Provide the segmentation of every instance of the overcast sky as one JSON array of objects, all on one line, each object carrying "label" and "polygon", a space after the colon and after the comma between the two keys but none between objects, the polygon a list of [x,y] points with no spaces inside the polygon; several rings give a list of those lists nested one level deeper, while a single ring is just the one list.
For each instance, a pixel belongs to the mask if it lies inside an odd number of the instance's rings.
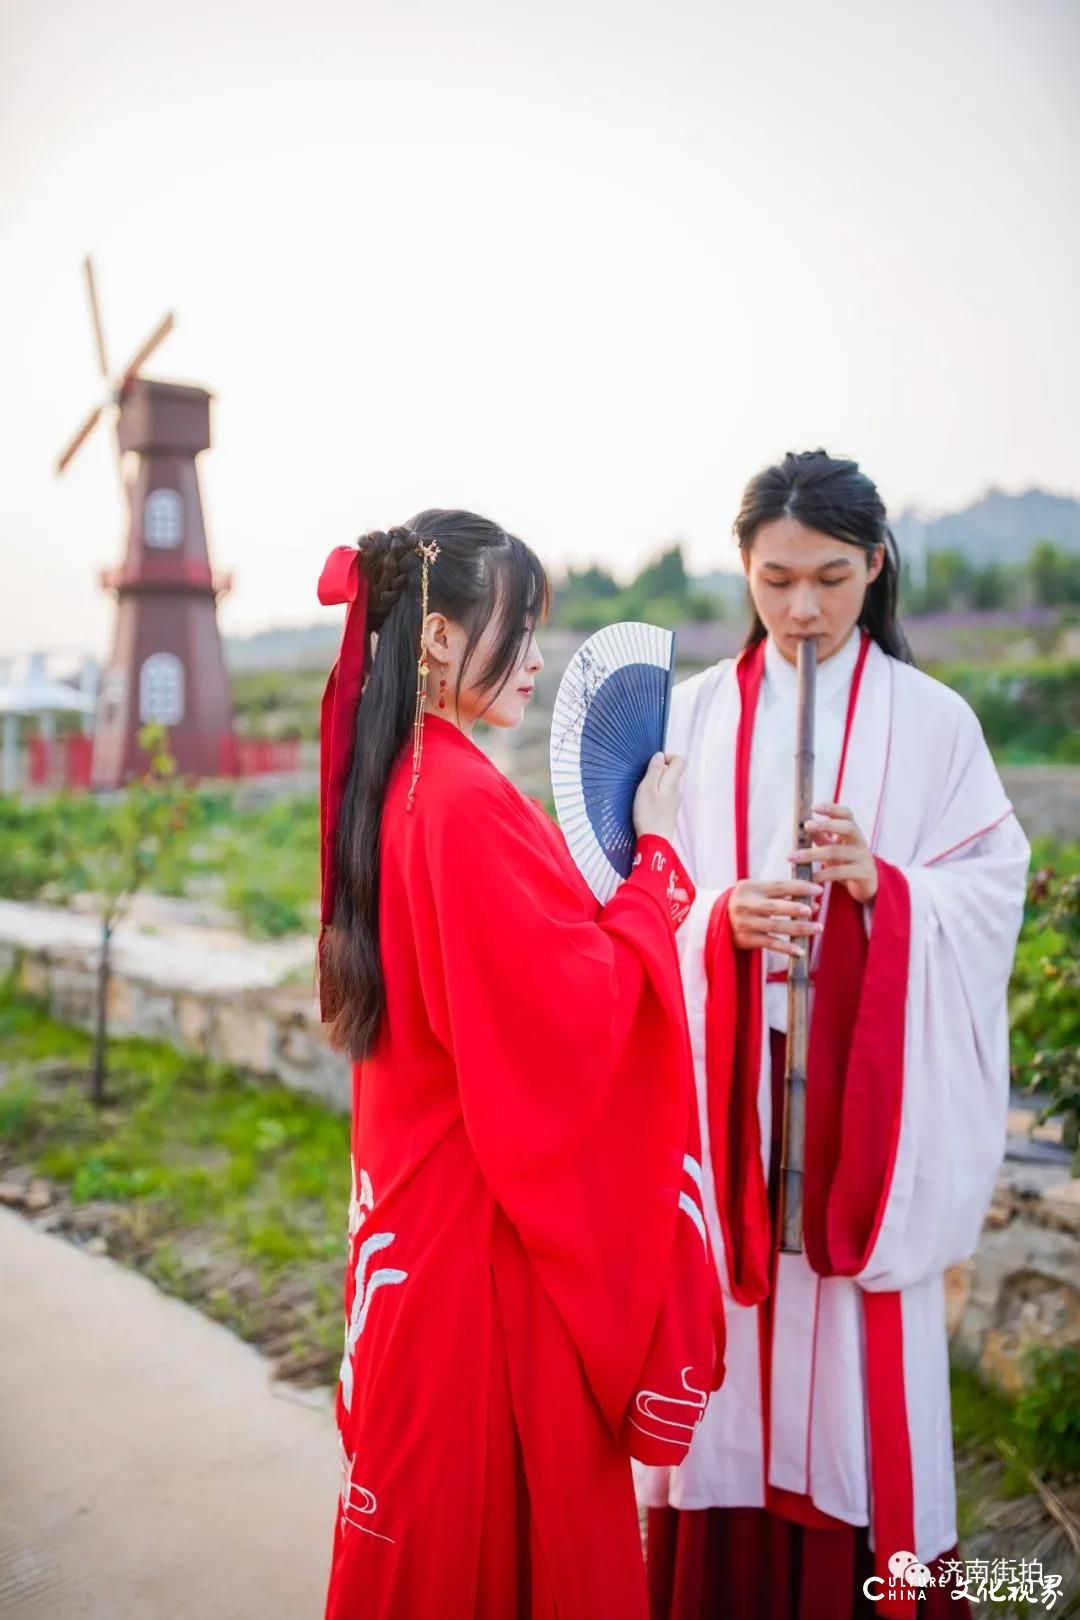
[{"label": "overcast sky", "polygon": [[168,307],[179,323],[150,372],[213,389],[215,445],[201,463],[214,562],[238,582],[221,615],[227,631],[317,619],[314,585],[326,550],[432,503],[470,505],[515,528],[554,567],[596,558],[627,572],[666,539],[683,538],[695,569],[731,561],[730,525],[745,478],[786,449],[820,445],[860,459],[892,507],[962,505],[991,485],[1078,493],[1080,8],[1073,0],[752,1],[476,0],[222,1],[0,0],[0,444],[0,654],[43,646],[106,651],[111,612],[95,573],[120,557],[120,510],[110,436],[99,432],[59,482],[50,465],[100,390],[79,260],[95,253],[111,361],[118,368]]}]

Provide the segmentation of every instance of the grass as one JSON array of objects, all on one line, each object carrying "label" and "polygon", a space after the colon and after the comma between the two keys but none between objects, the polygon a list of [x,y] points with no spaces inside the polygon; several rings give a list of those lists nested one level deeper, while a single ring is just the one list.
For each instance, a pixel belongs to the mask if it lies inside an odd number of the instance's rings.
[{"label": "grass", "polygon": [[94,1229],[83,1220],[103,1205],[101,1227],[112,1253],[145,1271],[167,1290],[189,1299],[268,1349],[287,1371],[299,1367],[315,1380],[330,1379],[340,1354],[344,1238],[350,1179],[348,1121],[307,1098],[144,1040],[117,1040],[110,1045],[109,1102],[96,1112],[87,1099],[90,1038],[59,1024],[9,986],[0,990],[0,1045],[8,1077],[0,1089],[0,1174],[22,1167],[50,1180],[61,1203],[61,1224],[84,1233]]},{"label": "grass", "polygon": [[[314,928],[317,910],[319,859],[319,823],[317,802],[312,795],[285,796],[258,807],[240,807],[228,791],[204,788],[195,793],[187,825],[173,837],[155,873],[153,887],[159,893],[172,896],[195,895],[231,910],[244,931],[256,938],[276,938]],[[42,898],[62,903],[90,886],[84,852],[103,839],[117,805],[91,795],[62,795],[33,801],[0,796],[0,896],[18,900]]]},{"label": "grass", "polygon": [[[952,1425],[956,1467],[958,1534],[962,1559],[1011,1560],[1026,1558],[1063,1577],[1062,1602],[1053,1611],[1065,1620],[1080,1614],[1080,1573],[1073,1538],[1080,1527],[1080,1476],[1076,1472],[1075,1443],[1067,1456],[1042,1422],[1032,1423],[1061,1386],[1061,1370],[1076,1353],[1065,1350],[1053,1357],[1058,1369],[1033,1367],[1036,1381],[1017,1403],[984,1383],[972,1369],[954,1364],[951,1370]],[[981,1603],[979,1612],[1003,1617],[1018,1613],[1014,1603]],[[1075,1371],[1068,1372],[1075,1386]]]},{"label": "grass", "polygon": [[972,1369],[954,1363],[950,1373],[953,1435],[957,1455],[958,1531],[962,1544],[983,1528],[987,1501],[1006,1501],[1028,1493],[1027,1476],[1014,1464],[1004,1462],[998,1443],[1002,1440],[1022,1453],[1014,1403],[998,1391],[985,1384]]}]

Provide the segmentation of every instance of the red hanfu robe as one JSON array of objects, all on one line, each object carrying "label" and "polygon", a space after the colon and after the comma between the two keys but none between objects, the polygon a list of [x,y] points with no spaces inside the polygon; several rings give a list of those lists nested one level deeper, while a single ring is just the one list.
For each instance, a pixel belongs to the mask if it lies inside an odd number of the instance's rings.
[{"label": "red hanfu robe", "polygon": [[[817,797],[837,797],[850,808],[876,857],[880,887],[871,911],[856,905],[840,885],[827,889],[824,933],[812,957],[812,1021],[807,1085],[803,1255],[779,1255],[768,1179],[775,1129],[777,1040],[768,1033],[764,957],[734,948],[726,902],[737,878],[776,875],[749,869],[751,768],[768,770],[754,743],[766,648],[685,682],[674,692],[670,744],[690,760],[677,840],[699,889],[680,944],[702,1113],[707,1213],[725,1288],[729,1373],[678,1470],[650,1470],[641,1485],[650,1508],[767,1510],[813,1535],[845,1526],[868,1527],[880,1575],[888,1582],[888,1558],[905,1553],[928,1565],[956,1543],[943,1273],[974,1249],[1004,1150],[1008,1084],[1006,987],[1022,911],[1028,851],[973,714],[954,693],[866,641],[849,650],[839,782],[817,783]],[[681,1598],[657,1606],[657,1614],[704,1615],[685,1597],[686,1571]],[[847,1591],[817,1594],[831,1615],[850,1614]],[[790,827],[791,793],[770,812]],[[781,1600],[761,1613],[792,1614]],[[887,1586],[875,1612],[891,1610]]]},{"label": "red hanfu robe", "polygon": [[655,1461],[678,1461],[720,1376],[719,1297],[703,1219],[693,1080],[674,931],[692,903],[692,888],[668,843],[642,838],[634,873],[600,913],[557,830],[453,724],[429,715],[415,807],[405,812],[409,760],[399,761],[387,792],[381,838],[380,935],[387,1008],[376,1051],[355,1069],[346,1345],[337,1405],[344,1475],[326,1620],[507,1620],[519,1616],[572,1620],[645,1620],[646,1590],[628,1452]]}]

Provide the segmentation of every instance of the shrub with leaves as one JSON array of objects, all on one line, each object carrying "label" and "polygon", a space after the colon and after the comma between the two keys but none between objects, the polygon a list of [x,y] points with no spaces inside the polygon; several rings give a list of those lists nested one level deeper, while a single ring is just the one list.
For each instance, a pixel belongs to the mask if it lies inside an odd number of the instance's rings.
[{"label": "shrub with leaves", "polygon": [[1080,1475],[1080,1346],[1038,1347],[1028,1353],[1033,1381],[1018,1399],[1015,1411],[1016,1427],[1035,1468],[1044,1475],[1065,1480]]},{"label": "shrub with leaves", "polygon": [[146,774],[131,783],[105,822],[96,845],[85,853],[84,862],[89,886],[98,897],[102,929],[97,990],[96,1028],[91,1097],[98,1105],[104,1101],[107,1041],[107,1014],[111,939],[133,895],[150,884],[172,840],[183,832],[192,797],[191,788],[178,778],[175,759],[168,753],[166,731],[160,726],[145,726],[138,734],[139,745],[149,757]]},{"label": "shrub with leaves", "polygon": [[[1080,871],[1059,872],[1042,864],[1036,868],[1029,885],[1028,912],[1016,959],[1010,995],[1014,1075],[1027,1089],[1038,1094],[1043,1104],[1039,1121],[1059,1116],[1063,1123],[1063,1141],[1074,1151],[1073,1171],[1080,1176]],[[1061,851],[1068,864],[1075,866],[1075,850]]]}]

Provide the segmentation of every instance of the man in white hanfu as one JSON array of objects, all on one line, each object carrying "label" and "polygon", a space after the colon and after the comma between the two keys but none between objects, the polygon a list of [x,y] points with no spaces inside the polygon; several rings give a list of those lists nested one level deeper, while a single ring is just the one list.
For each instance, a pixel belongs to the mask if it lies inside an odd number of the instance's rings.
[{"label": "man in white hanfu", "polygon": [[[679,941],[704,1130],[705,1206],[727,1305],[728,1370],[679,1469],[642,1469],[653,1620],[797,1620],[867,1614],[962,1615],[942,1566],[955,1557],[956,1528],[943,1273],[974,1251],[1004,1151],[1009,1077],[1006,991],[1022,912],[1029,851],[974,716],[958,695],[915,669],[895,618],[898,561],[881,498],[857,465],[817,452],[791,456],[751,481],[736,526],[756,619],[744,652],[677,686],[667,745],[689,761],[677,841],[698,892]],[[811,1027],[807,1082],[803,1253],[778,1253],[777,1203],[789,959],[810,952]],[[796,666],[800,638],[817,640],[812,883],[796,880],[793,824]],[[909,1592],[903,1570],[928,1566],[934,1583]]]}]

